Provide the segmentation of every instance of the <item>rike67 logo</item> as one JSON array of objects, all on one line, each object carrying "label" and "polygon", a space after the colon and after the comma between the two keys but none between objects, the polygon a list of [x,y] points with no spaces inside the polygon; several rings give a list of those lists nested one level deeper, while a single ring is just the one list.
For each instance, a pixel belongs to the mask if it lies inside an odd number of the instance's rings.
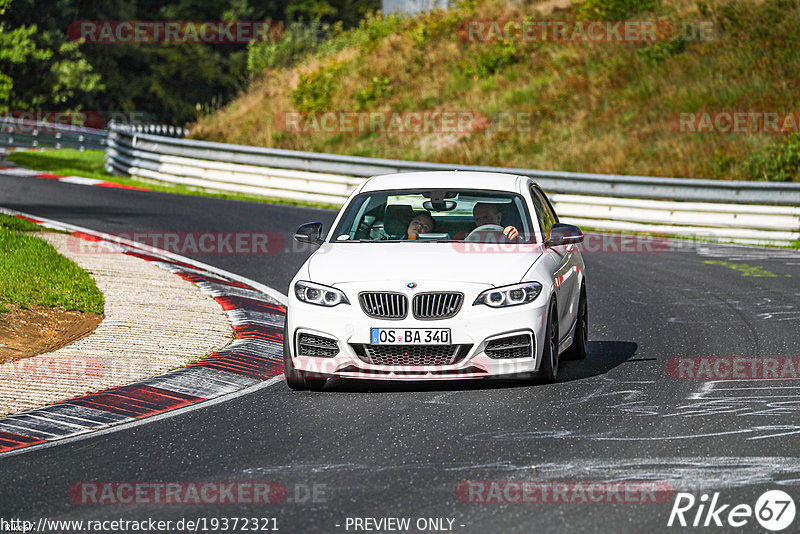
[{"label": "rike67 logo", "polygon": [[794,520],[796,512],[796,506],[791,496],[780,490],[769,490],[762,494],[757,500],[754,507],[748,504],[733,504],[720,502],[720,492],[715,492],[711,498],[706,494],[702,494],[698,499],[691,493],[678,492],[670,514],[667,526],[696,527],[742,527],[752,522],[753,518],[765,529],[775,532],[786,529]]}]

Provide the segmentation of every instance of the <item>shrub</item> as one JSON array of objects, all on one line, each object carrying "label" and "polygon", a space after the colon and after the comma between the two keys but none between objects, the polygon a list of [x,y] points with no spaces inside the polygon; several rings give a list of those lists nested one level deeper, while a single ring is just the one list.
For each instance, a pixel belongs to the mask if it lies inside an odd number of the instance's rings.
[{"label": "shrub", "polygon": [[462,70],[464,74],[470,77],[487,77],[492,75],[512,64],[519,62],[522,55],[517,42],[508,40],[510,41],[498,41],[494,46],[490,47],[474,56],[472,60],[462,63]]},{"label": "shrub", "polygon": [[387,77],[376,76],[372,77],[366,88],[358,90],[355,95],[356,105],[356,110],[361,110],[365,109],[372,103],[382,99],[389,94],[390,90],[391,80]]},{"label": "shrub", "polygon": [[361,20],[359,27],[352,32],[351,37],[352,42],[364,52],[372,51],[383,39],[402,30],[405,24],[403,19],[393,14],[384,16],[380,14],[368,13],[366,17]]},{"label": "shrub", "polygon": [[414,42],[420,45],[440,37],[449,35],[453,36],[462,20],[462,16],[460,12],[453,10],[431,10],[421,15],[417,16],[414,27],[410,29],[410,36]]},{"label": "shrub", "polygon": [[292,93],[292,100],[297,110],[303,112],[320,112],[330,110],[330,104],[335,88],[335,82],[339,76],[343,68],[341,63],[333,62],[312,73],[300,75],[296,89]]},{"label": "shrub", "polygon": [[247,68],[248,74],[251,78],[260,74],[267,69],[286,67],[298,63],[301,59],[317,50],[324,42],[341,33],[341,24],[336,22],[333,26],[317,22],[306,23],[294,22],[288,26],[285,33],[278,39],[268,42],[257,42],[253,41],[248,45],[247,56]]},{"label": "shrub", "polygon": [[586,0],[580,7],[577,14],[578,18],[589,20],[624,20],[637,13],[655,8],[659,5],[660,0]]},{"label": "shrub", "polygon": [[660,41],[648,46],[641,48],[636,51],[637,55],[641,61],[650,64],[656,64],[664,62],[671,57],[682,53],[686,48],[687,41],[684,37],[680,37],[667,41]]},{"label": "shrub", "polygon": [[747,178],[755,180],[776,181],[780,182],[789,181],[800,181],[800,134],[794,133],[783,143],[776,145],[769,145],[753,154],[743,163],[742,170]]}]

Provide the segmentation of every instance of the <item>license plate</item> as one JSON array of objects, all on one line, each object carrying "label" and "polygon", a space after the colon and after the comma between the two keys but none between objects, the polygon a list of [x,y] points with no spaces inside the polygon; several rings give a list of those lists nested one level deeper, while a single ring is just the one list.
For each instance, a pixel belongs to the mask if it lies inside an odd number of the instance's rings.
[{"label": "license plate", "polygon": [[449,345],[451,342],[450,329],[427,329],[419,328],[399,329],[371,328],[371,344],[376,345]]}]

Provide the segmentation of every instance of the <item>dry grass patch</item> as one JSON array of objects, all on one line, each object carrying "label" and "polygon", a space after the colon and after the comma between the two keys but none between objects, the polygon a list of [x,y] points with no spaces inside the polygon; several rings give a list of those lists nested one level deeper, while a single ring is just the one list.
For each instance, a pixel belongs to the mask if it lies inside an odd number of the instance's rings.
[{"label": "dry grass patch", "polygon": [[[452,163],[534,167],[544,169],[728,179],[798,179],[796,146],[784,135],[689,134],[674,130],[675,118],[682,112],[725,110],[800,110],[800,94],[796,89],[800,43],[796,25],[800,17],[800,0],[766,0],[759,2],[664,0],[650,11],[630,14],[632,19],[666,19],[677,25],[713,20],[720,31],[710,40],[675,39],[653,43],[465,42],[458,30],[469,19],[576,19],[584,8],[565,2],[507,2],[492,0],[470,2],[449,11],[434,11],[409,19],[371,17],[358,29],[341,33],[295,64],[267,72],[253,82],[249,91],[227,108],[198,122],[192,129],[192,137],[272,147],[402,159],[421,159]],[[330,110],[397,110],[472,110],[496,116],[499,112],[533,116],[533,127],[489,128],[463,136],[451,131],[394,134],[366,132],[289,133],[276,130],[272,117],[281,112],[299,110],[310,113]],[[592,0],[592,5],[612,5],[615,0]]]}]

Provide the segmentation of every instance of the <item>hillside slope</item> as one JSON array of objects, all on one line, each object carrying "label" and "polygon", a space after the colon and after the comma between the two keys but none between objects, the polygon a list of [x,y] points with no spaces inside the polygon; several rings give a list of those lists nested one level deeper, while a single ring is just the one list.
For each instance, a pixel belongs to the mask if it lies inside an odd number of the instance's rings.
[{"label": "hillside slope", "polygon": [[[414,18],[369,16],[356,31],[340,32],[288,66],[273,68],[254,78],[247,92],[223,109],[191,126],[193,138],[272,147],[390,158],[573,171],[730,179],[799,180],[800,152],[800,93],[797,89],[800,76],[800,0],[731,1],[727,0],[590,0],[570,6],[568,1],[526,4],[489,0],[462,3],[457,9],[427,13]],[[582,39],[579,32],[600,18],[654,23],[655,39],[622,39],[607,27],[602,40]],[[544,32],[524,40],[519,33],[498,40],[491,21],[543,22]],[[425,112],[438,111],[427,131],[413,131]],[[556,21],[568,22],[569,33],[558,36],[552,30]],[[746,123],[747,115],[731,116],[719,112],[755,112]]]}]

